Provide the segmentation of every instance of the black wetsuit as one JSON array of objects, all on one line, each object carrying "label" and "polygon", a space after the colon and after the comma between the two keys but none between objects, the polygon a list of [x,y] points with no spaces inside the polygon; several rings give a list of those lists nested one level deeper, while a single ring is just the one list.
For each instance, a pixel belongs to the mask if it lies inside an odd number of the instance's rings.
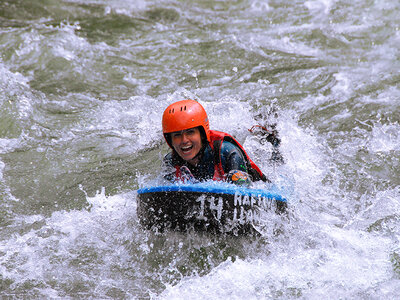
[{"label": "black wetsuit", "polygon": [[[175,166],[186,166],[197,180],[202,181],[213,179],[215,168],[215,156],[211,146],[209,144],[201,150],[199,163],[195,166],[192,165],[180,158],[177,154],[173,155],[173,152],[168,153],[164,158],[165,172],[166,173],[165,178],[171,181],[175,181]],[[229,141],[223,141],[221,147],[221,165],[226,175],[232,170],[239,170],[247,173],[246,161],[240,149]]]}]

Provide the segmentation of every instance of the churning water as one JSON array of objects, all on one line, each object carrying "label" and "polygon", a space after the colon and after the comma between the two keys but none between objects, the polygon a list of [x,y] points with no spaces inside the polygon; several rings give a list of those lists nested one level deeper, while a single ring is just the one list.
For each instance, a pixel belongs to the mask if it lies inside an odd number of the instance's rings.
[{"label": "churning water", "polygon": [[[400,31],[398,2],[387,0],[338,0],[280,1],[276,0],[198,1],[167,0],[159,1],[120,0],[1,0],[0,9],[0,296],[18,298],[179,299],[400,299]],[[159,174],[160,158],[168,151],[161,134],[161,114],[167,105],[183,98],[197,98],[208,111],[212,129],[226,131],[236,136],[263,170],[278,184],[281,176],[290,177],[294,190],[288,216],[266,215],[261,236],[211,236],[204,233],[149,232],[139,226],[136,214],[136,189]],[[247,130],[272,111],[282,141],[281,151],[285,159],[284,166],[272,166],[268,161],[272,150],[258,142]]]}]

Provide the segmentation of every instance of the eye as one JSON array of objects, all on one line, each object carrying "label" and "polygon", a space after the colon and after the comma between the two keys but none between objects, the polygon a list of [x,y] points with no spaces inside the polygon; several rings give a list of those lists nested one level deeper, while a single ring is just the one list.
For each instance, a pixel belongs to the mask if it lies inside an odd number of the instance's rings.
[{"label": "eye", "polygon": [[187,131],[186,129],[186,134],[191,135],[195,134],[195,129],[188,129]]},{"label": "eye", "polygon": [[178,138],[182,136],[182,133],[180,132],[175,132],[177,133],[172,133],[171,136],[173,138]]}]

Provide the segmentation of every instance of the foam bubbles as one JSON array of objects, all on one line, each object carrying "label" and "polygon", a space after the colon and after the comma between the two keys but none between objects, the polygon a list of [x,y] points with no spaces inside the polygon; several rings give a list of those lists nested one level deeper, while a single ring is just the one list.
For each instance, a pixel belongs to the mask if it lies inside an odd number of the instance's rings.
[{"label": "foam bubbles", "polygon": [[400,151],[400,126],[397,122],[393,124],[376,124],[373,128],[370,136],[367,143],[367,147],[372,151],[377,152],[381,152]]},{"label": "foam bubbles", "polygon": [[323,11],[324,14],[329,14],[332,4],[334,1],[330,0],[314,0],[312,1],[305,1],[304,4],[310,11],[310,12],[315,13],[319,11]]}]

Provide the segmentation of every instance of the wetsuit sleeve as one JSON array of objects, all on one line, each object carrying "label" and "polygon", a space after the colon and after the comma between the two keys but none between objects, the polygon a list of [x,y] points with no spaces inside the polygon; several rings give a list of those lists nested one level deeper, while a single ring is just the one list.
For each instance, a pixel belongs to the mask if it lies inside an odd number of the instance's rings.
[{"label": "wetsuit sleeve", "polygon": [[164,158],[163,160],[162,167],[162,171],[163,177],[167,180],[172,182],[175,181],[176,177],[175,173],[176,171],[172,161],[172,153],[168,153]]},{"label": "wetsuit sleeve", "polygon": [[244,172],[248,172],[246,165],[246,161],[243,155],[241,150],[236,146],[230,142],[226,141],[223,141],[221,148],[221,161],[223,169],[226,174],[230,172],[228,171],[235,170],[239,170]]}]

